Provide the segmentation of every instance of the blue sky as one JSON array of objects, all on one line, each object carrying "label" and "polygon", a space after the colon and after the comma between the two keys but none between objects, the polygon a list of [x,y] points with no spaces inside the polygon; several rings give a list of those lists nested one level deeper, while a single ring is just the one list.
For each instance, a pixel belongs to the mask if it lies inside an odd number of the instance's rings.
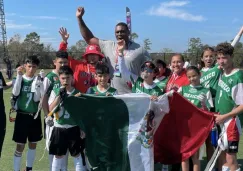
[{"label": "blue sky", "polygon": [[61,39],[58,32],[59,28],[63,26],[67,28],[70,35],[69,45],[73,44],[82,38],[80,34],[75,15],[76,10],[78,6],[85,6],[85,11],[84,20],[95,36],[102,39],[114,40],[114,26],[120,21],[126,21],[125,16],[125,7],[128,6],[130,8],[132,16],[132,30],[140,36],[135,42],[142,43],[145,38],[149,38],[152,43],[152,52],[158,52],[165,48],[170,48],[177,52],[182,52],[187,49],[188,39],[192,37],[200,37],[203,43],[211,45],[215,45],[220,42],[233,39],[243,24],[243,12],[242,8],[243,4],[243,0],[222,1],[224,0],[193,0],[189,1],[183,0],[179,1],[161,0],[124,0],[120,1],[108,0],[22,0],[4,0],[7,28],[7,36],[9,38],[18,32],[24,40],[26,34],[35,31],[41,36],[41,41],[45,43],[52,43],[53,47],[57,48]]}]

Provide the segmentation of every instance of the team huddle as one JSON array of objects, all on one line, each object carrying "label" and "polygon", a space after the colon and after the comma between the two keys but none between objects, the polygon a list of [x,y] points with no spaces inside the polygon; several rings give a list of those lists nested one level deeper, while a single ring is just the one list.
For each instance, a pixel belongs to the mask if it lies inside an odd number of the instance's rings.
[{"label": "team huddle", "polygon": [[[233,58],[234,47],[240,39],[243,32],[243,27],[239,32],[232,43],[219,43],[216,48],[206,47],[203,51],[201,58],[203,68],[199,69],[195,66],[184,67],[185,60],[181,54],[173,54],[171,58],[170,69],[164,61],[159,59],[152,61],[147,51],[138,44],[129,39],[129,31],[126,23],[118,23],[115,28],[115,34],[117,41],[106,41],[96,38],[88,28],[83,20],[84,8],[79,7],[76,13],[81,33],[88,45],[83,56],[83,60],[76,60],[68,55],[67,49],[69,34],[65,28],[59,28],[62,41],[53,61],[55,68],[49,73],[45,74],[43,70],[36,72],[41,61],[35,56],[28,56],[23,64],[17,68],[17,77],[11,82],[6,84],[0,71],[0,120],[4,129],[1,133],[0,143],[2,148],[5,132],[6,118],[3,100],[3,90],[12,87],[11,112],[17,112],[16,118],[9,116],[9,120],[14,122],[13,140],[16,144],[16,149],[14,153],[13,167],[14,171],[20,171],[22,155],[28,139],[28,146],[26,164],[26,171],[33,171],[37,144],[44,137],[46,141],[46,146],[49,153],[49,164],[50,171],[67,171],[69,154],[73,158],[75,170],[80,171],[88,170],[85,156],[85,132],[76,123],[72,117],[65,109],[63,104],[66,97],[87,94],[91,96],[113,96],[128,93],[144,93],[150,95],[152,101],[157,101],[160,96],[172,96],[175,91],[199,108],[220,114],[215,115],[215,125],[225,138],[223,144],[225,149],[218,160],[217,169],[223,171],[240,170],[237,161],[237,155],[241,131],[240,114],[243,110],[243,71],[234,67]],[[199,150],[188,159],[172,166],[172,170],[179,170],[188,171],[192,169],[196,171],[200,170]],[[205,142],[206,146],[207,160],[209,161],[215,151],[210,135]],[[42,132],[41,109],[44,113],[44,133]],[[162,164],[160,168],[164,171],[169,171],[168,165]]]}]

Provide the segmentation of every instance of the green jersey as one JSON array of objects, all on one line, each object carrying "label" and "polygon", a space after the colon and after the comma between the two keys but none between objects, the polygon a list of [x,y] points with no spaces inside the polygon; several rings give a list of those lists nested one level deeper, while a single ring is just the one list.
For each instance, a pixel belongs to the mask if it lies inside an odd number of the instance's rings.
[{"label": "green jersey", "polygon": [[31,91],[32,84],[35,78],[36,77],[31,78],[31,79],[24,76],[23,76],[19,95],[17,101],[17,109],[24,112],[30,113],[34,113],[38,111],[38,106],[39,102],[35,102],[34,99],[34,93],[32,92]]},{"label": "green jersey", "polygon": [[[223,74],[219,80],[218,85],[218,89],[217,91],[215,100],[216,112],[218,112],[221,114],[225,114],[230,112],[236,107],[243,104],[243,96],[242,98],[243,92],[243,71],[236,69],[231,72],[231,74],[225,75],[227,74]],[[240,119],[241,118],[240,116],[242,115],[239,115]]]},{"label": "green jersey", "polygon": [[54,72],[54,69],[53,71],[48,73],[45,78],[44,81],[44,90],[47,94],[49,97],[51,92],[53,89],[56,89],[60,87],[60,83],[57,73]]},{"label": "green jersey", "polygon": [[154,81],[159,88],[160,88],[162,92],[165,92],[166,85],[168,81],[168,78],[164,76],[163,76],[159,78],[156,78]]},{"label": "green jersey", "polygon": [[219,69],[218,65],[213,66],[215,67],[209,68],[203,68],[201,71],[201,75],[202,73],[200,81],[204,86],[204,87],[209,88],[211,92],[213,97],[217,96],[216,95],[216,93],[218,85],[218,81],[222,72],[221,69]]},{"label": "green jersey", "polygon": [[[58,124],[59,125],[63,125],[76,126],[74,121],[73,120],[71,115],[70,115],[62,106],[58,112],[58,114],[59,118],[55,118],[55,122],[54,125]],[[49,104],[51,104],[55,99],[58,95],[60,91],[60,88],[56,88],[52,90],[49,100]],[[70,96],[73,96],[80,92],[80,91],[76,90],[78,89],[73,89],[73,91],[72,92],[68,92],[66,93]]]},{"label": "green jersey", "polygon": [[99,86],[93,86],[95,87],[91,87],[87,90],[86,94],[91,94],[99,96],[107,96],[107,94],[112,95],[112,96],[117,94],[117,90],[114,88],[110,87],[104,91],[102,91],[97,87]]},{"label": "green jersey", "polygon": [[133,83],[132,89],[132,93],[145,93],[151,95],[158,96],[163,95],[163,93],[159,87],[154,83],[153,85],[149,85],[143,82],[143,79],[140,77],[138,77],[136,81],[131,77],[132,85]]},{"label": "green jersey", "polygon": [[178,93],[179,93],[194,104],[196,106],[199,108],[202,108],[201,102],[198,97],[199,95],[204,94],[206,95],[206,105],[209,110],[212,106],[213,108],[213,102],[211,93],[209,89],[202,86],[203,85],[195,86],[189,85],[187,86],[183,86],[179,88]]}]

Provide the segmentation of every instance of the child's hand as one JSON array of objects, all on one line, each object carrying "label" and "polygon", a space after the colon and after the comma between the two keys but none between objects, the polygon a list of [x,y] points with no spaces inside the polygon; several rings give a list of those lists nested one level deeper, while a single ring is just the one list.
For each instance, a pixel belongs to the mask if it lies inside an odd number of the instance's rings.
[{"label": "child's hand", "polygon": [[19,66],[17,69],[17,74],[19,75],[23,75],[23,70],[24,70],[23,66]]},{"label": "child's hand", "polygon": [[171,97],[173,96],[174,90],[172,90],[168,92],[167,91],[166,96]]},{"label": "child's hand", "polygon": [[108,92],[107,91],[106,96],[110,96],[112,95]]},{"label": "child's hand", "polygon": [[76,94],[73,96],[78,97],[82,95],[82,94],[80,92]]},{"label": "child's hand", "polygon": [[66,95],[67,91],[66,92],[66,87],[65,86],[61,86],[60,89],[59,95],[61,99],[64,99]]},{"label": "child's hand", "polygon": [[198,96],[198,100],[199,98],[200,102],[205,104],[207,99],[206,95],[203,93],[199,95]]},{"label": "child's hand", "polygon": [[224,115],[216,114],[214,115],[216,124],[221,124],[225,122],[228,118],[227,119],[227,115]]},{"label": "child's hand", "polygon": [[54,125],[53,118],[50,116],[49,116],[45,118],[45,121],[46,125],[50,126],[50,127]]},{"label": "child's hand", "polygon": [[152,97],[151,95],[150,99],[153,101],[157,101],[158,99],[158,97],[153,95]]},{"label": "child's hand", "polygon": [[174,85],[171,89],[171,90],[178,91],[179,87],[176,85]]}]

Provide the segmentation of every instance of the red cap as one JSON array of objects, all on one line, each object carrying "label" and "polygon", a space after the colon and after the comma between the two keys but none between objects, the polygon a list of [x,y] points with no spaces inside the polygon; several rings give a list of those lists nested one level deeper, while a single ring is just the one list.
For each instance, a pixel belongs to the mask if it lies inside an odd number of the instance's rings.
[{"label": "red cap", "polygon": [[87,55],[90,54],[96,54],[100,56],[102,58],[104,58],[104,56],[101,52],[100,47],[96,45],[88,45],[86,48],[85,53],[83,55],[84,58],[87,59]]}]

